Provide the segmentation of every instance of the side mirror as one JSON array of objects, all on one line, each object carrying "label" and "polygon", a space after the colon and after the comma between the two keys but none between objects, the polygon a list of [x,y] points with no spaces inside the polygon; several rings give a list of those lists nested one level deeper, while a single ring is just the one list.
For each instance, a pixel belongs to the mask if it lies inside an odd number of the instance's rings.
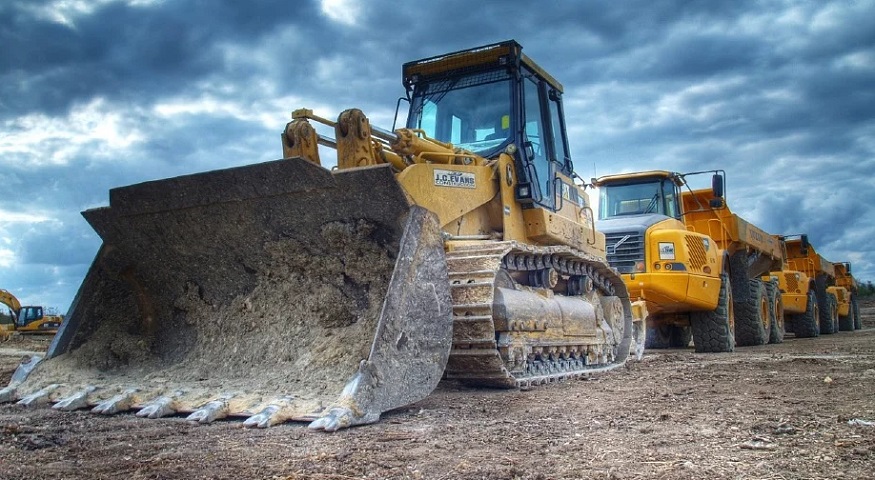
[{"label": "side mirror", "polygon": [[719,198],[712,198],[709,203],[710,207],[713,209],[720,209],[724,207],[725,206],[724,201],[723,199],[718,197]]},{"label": "side mirror", "polygon": [[849,275],[851,272],[851,265],[850,263],[846,263],[846,271]]},{"label": "side mirror", "polygon": [[801,235],[800,238],[800,253],[805,256],[807,256],[810,245],[807,235]]},{"label": "side mirror", "polygon": [[714,174],[712,177],[712,190],[714,198],[724,198],[724,180],[721,174]]}]

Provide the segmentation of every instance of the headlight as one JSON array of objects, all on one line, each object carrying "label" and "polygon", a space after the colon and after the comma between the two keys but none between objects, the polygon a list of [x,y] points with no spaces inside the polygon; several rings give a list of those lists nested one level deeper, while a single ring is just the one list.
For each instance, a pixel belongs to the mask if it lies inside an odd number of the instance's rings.
[{"label": "headlight", "polygon": [[675,245],[671,242],[658,242],[659,258],[661,260],[675,260]]}]

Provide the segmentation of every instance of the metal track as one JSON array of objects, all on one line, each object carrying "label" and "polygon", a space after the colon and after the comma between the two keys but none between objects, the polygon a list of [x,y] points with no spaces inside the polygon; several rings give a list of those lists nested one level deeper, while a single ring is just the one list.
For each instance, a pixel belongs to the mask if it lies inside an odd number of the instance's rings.
[{"label": "metal track", "polygon": [[447,254],[448,269],[453,301],[453,344],[445,377],[476,385],[506,388],[526,388],[530,386],[607,371],[622,365],[626,358],[627,349],[619,356],[593,356],[593,343],[547,345],[527,339],[533,353],[523,359],[515,358],[501,339],[503,332],[524,332],[531,329],[543,329],[544,325],[504,325],[496,321],[493,312],[493,301],[497,284],[509,281],[510,277],[501,272],[542,272],[550,268],[560,275],[588,283],[587,289],[595,289],[601,296],[616,296],[621,300],[627,326],[631,325],[631,307],[625,285],[619,275],[603,260],[570,247],[540,247],[509,242],[486,242],[456,248]]}]

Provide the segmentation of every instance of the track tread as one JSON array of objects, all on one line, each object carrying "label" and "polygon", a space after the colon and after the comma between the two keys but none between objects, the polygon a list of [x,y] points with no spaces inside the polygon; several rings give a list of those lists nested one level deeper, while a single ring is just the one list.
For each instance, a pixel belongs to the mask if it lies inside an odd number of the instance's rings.
[{"label": "track tread", "polygon": [[[596,286],[603,294],[619,297],[623,303],[624,314],[631,319],[631,307],[626,289],[619,274],[603,260],[569,247],[540,247],[512,242],[493,242],[480,245],[466,245],[447,253],[450,281],[457,281],[452,285],[453,299],[466,299],[467,303],[453,305],[454,321],[460,329],[465,329],[464,324],[472,322],[472,316],[464,317],[463,312],[477,312],[476,319],[490,322],[495,332],[495,323],[491,313],[494,290],[487,292],[482,288],[487,284],[494,285],[498,271],[503,267],[521,270],[544,268],[550,266],[569,273],[587,273],[593,278]],[[479,385],[508,388],[524,388],[531,385],[555,381],[565,378],[572,378],[612,369],[623,364],[629,350],[621,348],[614,364],[584,365],[584,360],[557,360],[550,362],[539,362],[538,368],[530,367],[531,373],[517,377],[508,368],[498,348],[481,348],[484,342],[456,335],[454,326],[454,346],[451,351],[445,377]],[[479,289],[479,302],[470,302],[475,288]],[[572,342],[567,347],[576,347]],[[487,266],[495,268],[487,271]],[[515,263],[507,265],[510,260]]]}]

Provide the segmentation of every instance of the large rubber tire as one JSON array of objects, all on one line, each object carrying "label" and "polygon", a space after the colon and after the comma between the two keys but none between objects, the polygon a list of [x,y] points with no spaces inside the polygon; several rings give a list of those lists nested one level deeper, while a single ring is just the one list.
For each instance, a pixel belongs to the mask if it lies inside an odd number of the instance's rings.
[{"label": "large rubber tire", "polygon": [[785,331],[784,318],[784,312],[782,296],[780,292],[778,284],[774,281],[765,283],[769,306],[770,324],[769,339],[769,343],[773,344],[782,343],[784,338]]},{"label": "large rubber tire", "polygon": [[862,320],[859,312],[859,308],[856,296],[856,294],[852,294],[851,301],[851,308],[854,313],[854,329],[858,330],[862,329]]},{"label": "large rubber tire", "polygon": [[671,325],[663,325],[656,327],[648,327],[646,336],[645,349],[652,349],[677,348],[684,348],[688,347],[691,340],[691,331],[689,327],[683,327]]},{"label": "large rubber tire", "polygon": [[664,349],[670,347],[670,337],[664,326],[658,327],[646,327],[645,349]]},{"label": "large rubber tire", "polygon": [[748,275],[747,258],[746,252],[742,251],[738,251],[729,258],[730,274],[730,278],[732,289],[732,298],[735,303],[734,306],[737,319],[738,315],[739,304],[747,301],[750,294],[750,288],[748,284],[749,279]]},{"label": "large rubber tire", "polygon": [[692,340],[692,328],[689,326],[680,326],[675,327],[674,340],[673,348],[688,348]]},{"label": "large rubber tire", "polygon": [[746,299],[742,301],[735,300],[736,342],[738,346],[754,346],[768,344],[771,325],[769,302],[764,283],[759,278],[746,281],[749,291]]},{"label": "large rubber tire", "polygon": [[831,293],[826,293],[825,307],[821,309],[820,324],[820,334],[832,334],[837,333],[838,329],[837,306],[837,298]]},{"label": "large rubber tire", "polygon": [[848,315],[840,315],[838,319],[838,329],[841,331],[853,331],[855,328],[855,321],[853,305],[850,303]]},{"label": "large rubber tire", "polygon": [[820,327],[819,322],[820,312],[815,293],[813,289],[809,289],[807,299],[806,311],[804,313],[791,315],[790,318],[796,338],[805,338],[816,337],[820,335]]},{"label": "large rubber tire", "polygon": [[714,311],[698,312],[691,312],[691,327],[695,351],[702,353],[731,352],[735,349],[734,326],[734,313],[731,282],[728,274],[721,274],[721,286],[719,295],[718,304]]}]

